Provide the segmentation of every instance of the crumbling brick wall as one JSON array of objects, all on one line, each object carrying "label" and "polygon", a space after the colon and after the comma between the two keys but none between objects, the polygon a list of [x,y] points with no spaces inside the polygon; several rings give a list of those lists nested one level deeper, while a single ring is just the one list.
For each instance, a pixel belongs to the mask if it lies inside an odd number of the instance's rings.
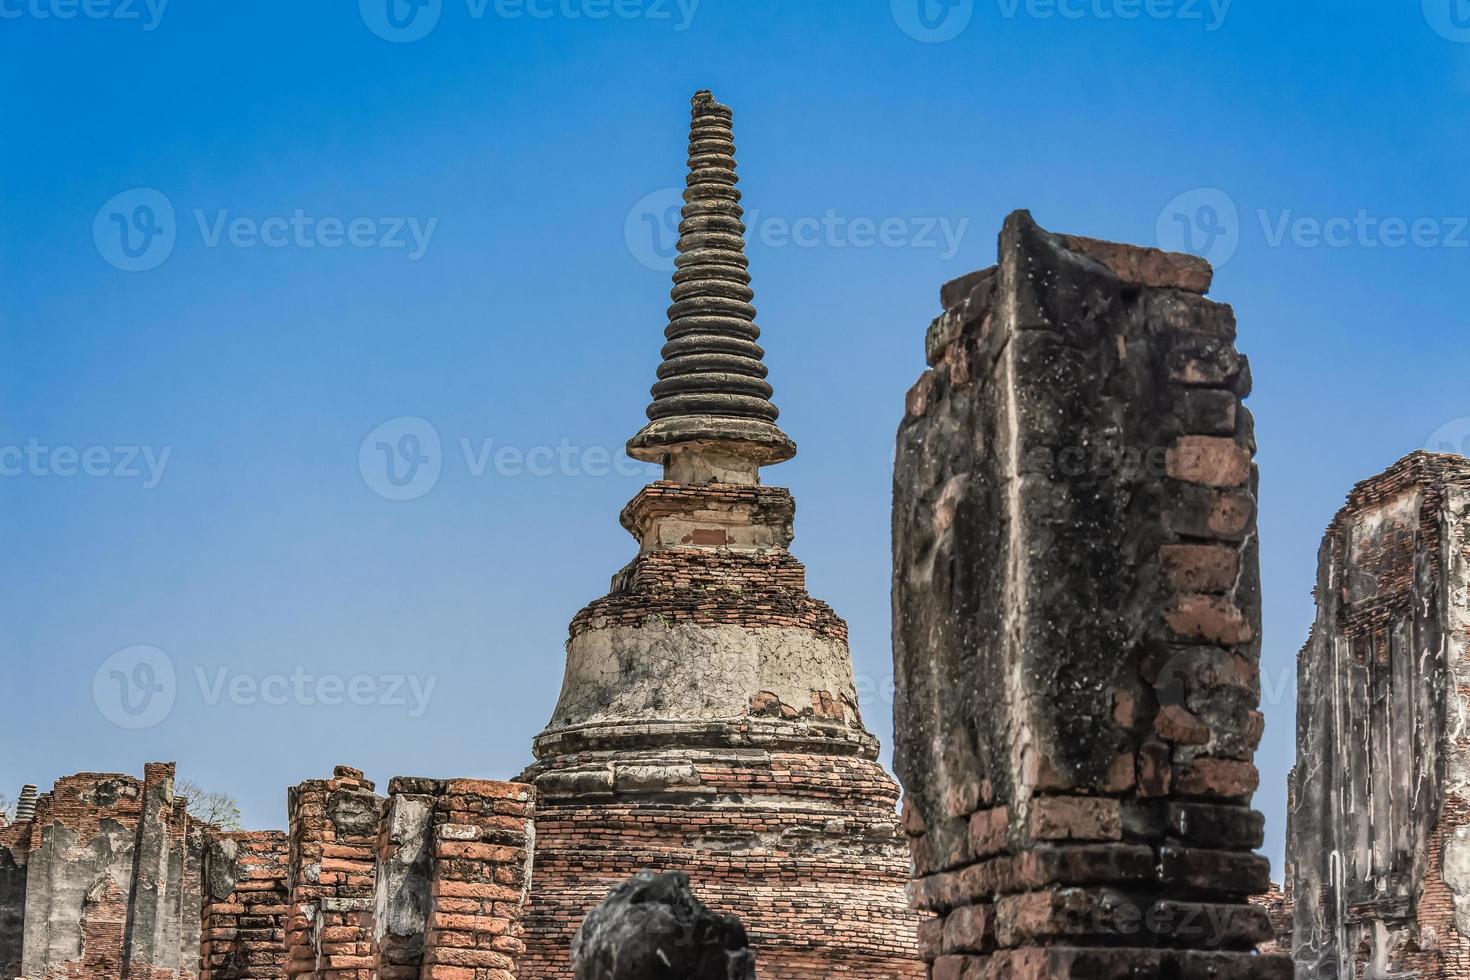
[{"label": "crumbling brick wall", "polygon": [[1297,764],[1292,777],[1289,849],[1298,974],[1307,980],[1407,976],[1430,980],[1470,976],[1470,740],[1463,728],[1470,711],[1470,459],[1417,452],[1355,488],[1327,531],[1319,555],[1316,622],[1299,660]]},{"label": "crumbling brick wall", "polygon": [[518,975],[519,958],[526,949],[522,937],[523,910],[530,882],[533,808],[531,788],[524,784],[461,779],[445,780],[400,777],[392,780],[379,838],[374,949],[376,980],[507,980]]},{"label": "crumbling brick wall", "polygon": [[59,780],[50,792],[39,796],[29,817],[0,831],[0,944],[0,977],[23,977],[27,980],[192,980],[197,970],[201,852],[204,828],[188,816],[185,801],[174,795],[174,765],[150,762],[141,781],[123,774],[82,773]]},{"label": "crumbling brick wall", "polygon": [[374,965],[372,949],[376,846],[383,801],[360,770],[338,765],[330,780],[306,780],[288,793],[289,823],[289,880],[291,904],[286,933],[287,976],[326,980],[367,979]]},{"label": "crumbling brick wall", "polygon": [[945,311],[928,334],[929,369],[911,392],[899,439],[895,489],[894,636],[897,680],[897,768],[907,790],[917,906],[939,915],[920,935],[935,980],[1000,976],[1277,978],[1291,975],[1290,961],[1254,953],[1272,934],[1267,916],[1247,899],[1268,889],[1268,864],[1252,851],[1262,843],[1263,818],[1248,806],[1258,781],[1252,758],[1259,739],[1259,608],[1252,420],[1240,401],[1249,390],[1249,367],[1235,349],[1231,308],[1204,299],[1211,270],[1192,258],[1048,234],[1018,212],[1002,230],[999,266],[951,283],[942,294]]},{"label": "crumbling brick wall", "polygon": [[231,832],[210,834],[203,865],[204,893],[201,933],[200,980],[278,980],[286,976],[285,932],[290,898],[288,886],[289,836],[280,832]]}]

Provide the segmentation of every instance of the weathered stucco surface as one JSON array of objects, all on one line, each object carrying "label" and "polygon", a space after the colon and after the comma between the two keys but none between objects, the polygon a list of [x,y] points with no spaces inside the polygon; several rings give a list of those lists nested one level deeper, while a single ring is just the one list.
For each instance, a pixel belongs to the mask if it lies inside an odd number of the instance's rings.
[{"label": "weathered stucco surface", "polygon": [[1418,452],[1355,488],[1328,531],[1319,556],[1318,615],[1298,668],[1298,760],[1291,789],[1288,886],[1295,913],[1294,949],[1299,975],[1307,980],[1411,975],[1429,980],[1470,975],[1470,690],[1467,552],[1470,548],[1470,460]]},{"label": "weathered stucco surface", "polygon": [[811,709],[814,694],[824,692],[845,706],[854,725],[860,726],[850,655],[844,643],[795,628],[746,629],[737,626],[669,625],[654,619],[639,627],[619,627],[589,631],[568,641],[566,673],[561,694],[550,728],[634,717],[665,721],[684,720],[743,719],[750,715],[753,698],[768,692],[783,704]]}]

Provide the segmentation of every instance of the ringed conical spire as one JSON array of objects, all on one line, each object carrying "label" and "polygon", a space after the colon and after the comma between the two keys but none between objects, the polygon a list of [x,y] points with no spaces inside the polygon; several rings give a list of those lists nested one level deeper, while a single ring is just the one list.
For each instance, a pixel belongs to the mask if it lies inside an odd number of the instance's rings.
[{"label": "ringed conical spire", "polygon": [[775,423],[780,413],[773,403],[757,327],[744,235],[730,107],[717,103],[710,91],[699,91],[693,98],[687,182],[665,346],[647,414],[650,421],[628,444],[628,453],[637,459],[668,464],[681,453],[741,460],[755,467],[781,462],[794,456],[797,447]]}]

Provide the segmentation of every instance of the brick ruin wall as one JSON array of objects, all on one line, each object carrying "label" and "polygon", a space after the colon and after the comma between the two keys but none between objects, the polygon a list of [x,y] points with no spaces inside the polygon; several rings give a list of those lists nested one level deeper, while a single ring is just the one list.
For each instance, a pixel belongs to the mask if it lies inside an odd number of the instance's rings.
[{"label": "brick ruin wall", "polygon": [[242,980],[246,978],[285,977],[286,951],[285,938],[290,901],[289,878],[289,837],[282,832],[223,832],[210,836],[204,856],[204,892],[202,912],[199,980]]},{"label": "brick ruin wall", "polygon": [[1273,935],[1268,915],[1248,900],[1269,890],[1268,863],[1253,852],[1262,844],[1263,817],[1249,807],[1258,779],[1252,756],[1261,737],[1255,447],[1251,417],[1240,402],[1251,386],[1230,307],[1204,299],[1211,270],[1197,259],[1045,233],[1023,212],[1010,216],[1000,238],[1000,265],[948,285],[927,345],[930,368],[913,388],[899,436],[894,515],[894,611],[896,764],[907,793],[916,906],[938,914],[920,933],[933,980],[1050,977],[1278,978],[1292,975],[1289,959],[1254,952]]},{"label": "brick ruin wall", "polygon": [[[909,393],[895,470],[894,561],[897,765],[907,793],[903,818],[845,680],[846,624],[806,592],[803,566],[786,551],[794,506],[786,491],[763,486],[652,484],[623,513],[641,553],[571,625],[570,644],[590,660],[632,644],[676,656],[601,687],[569,672],[568,689],[589,696],[538,738],[538,762],[519,783],[394,778],[385,797],[350,767],[292,789],[286,832],[224,832],[189,818],[169,764],[148,764],[142,776],[84,773],[62,779],[0,833],[0,980],[498,980],[567,977],[570,939],[586,910],[639,869],[686,869],[709,905],[747,920],[763,980],[833,976],[967,980],[1165,976],[1176,980],[1291,977],[1319,980],[1470,977],[1470,461],[1417,453],[1355,489],[1321,547],[1314,633],[1301,654],[1297,767],[1292,777],[1285,890],[1270,890],[1252,760],[1261,736],[1255,446],[1232,310],[1205,298],[1211,271],[1195,259],[1046,233],[1020,212],[1004,226],[999,265],[948,284],[926,344],[930,368]],[[691,691],[735,696],[739,716],[650,721],[640,703],[665,697],[671,677]],[[748,638],[815,657],[816,670],[768,678],[745,668]]]},{"label": "brick ruin wall", "polygon": [[156,763],[146,766],[143,780],[120,774],[81,773],[61,780],[35,801],[34,814],[0,830],[0,978],[144,980],[192,980],[196,975],[199,944],[202,846],[205,828],[187,815],[184,801],[174,796],[174,765]]},{"label": "brick ruin wall", "polygon": [[183,800],[172,798],[173,764],[148,764],[143,782],[121,775],[81,774],[61,780],[37,801],[35,816],[0,828],[0,915],[3,980],[358,980],[512,980],[524,949],[522,922],[531,864],[534,806],[529,785],[475,780],[393,779],[385,800],[357,770],[339,766],[332,779],[306,781],[290,792],[289,832],[224,832],[189,818]]},{"label": "brick ruin wall", "polygon": [[1470,976],[1470,735],[1465,731],[1470,712],[1470,460],[1417,452],[1355,488],[1327,531],[1319,556],[1316,621],[1299,661],[1297,760],[1290,791],[1288,894],[1295,910],[1295,955],[1300,976],[1309,980],[1402,976],[1433,980]]}]

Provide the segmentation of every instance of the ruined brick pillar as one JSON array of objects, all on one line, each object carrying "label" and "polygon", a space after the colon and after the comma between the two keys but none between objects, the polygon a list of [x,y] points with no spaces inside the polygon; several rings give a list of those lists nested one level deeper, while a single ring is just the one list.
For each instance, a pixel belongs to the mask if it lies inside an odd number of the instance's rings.
[{"label": "ruined brick pillar", "polygon": [[1355,488],[1327,531],[1319,556],[1316,621],[1299,661],[1297,759],[1293,780],[1289,860],[1295,919],[1294,949],[1299,976],[1307,980],[1408,976],[1428,980],[1470,976],[1470,744],[1464,727],[1470,715],[1470,459],[1417,452]]},{"label": "ruined brick pillar", "polygon": [[1277,978],[1291,976],[1290,961],[1253,952],[1272,933],[1266,915],[1247,900],[1269,888],[1267,861],[1252,853],[1262,842],[1263,818],[1249,808],[1257,784],[1259,608],[1252,422],[1240,401],[1250,387],[1230,308],[1204,299],[1211,270],[1190,257],[1047,234],[1021,211],[1004,223],[998,267],[965,277],[943,290],[944,313],[928,332],[929,369],[911,391],[898,442],[894,518],[897,767],[908,794],[916,906],[939,915],[920,932],[934,980],[1017,978]]},{"label": "ruined brick pillar", "polygon": [[685,871],[710,907],[745,921],[762,978],[921,977],[914,915],[903,896],[907,858],[896,815],[897,787],[877,761],[878,747],[859,714],[844,621],[806,591],[804,568],[789,551],[795,505],[788,491],[760,485],[760,469],[794,456],[795,446],[776,423],[745,256],[730,111],[703,91],[694,97],[688,179],[666,341],[646,425],[628,444],[632,457],[663,464],[665,479],[646,488],[623,510],[622,524],[638,540],[638,555],[614,577],[610,593],[578,613],[571,625],[562,692],[550,723],[535,741],[536,849],[522,976],[538,980],[571,977],[568,950],[580,921],[612,891],[641,869]]},{"label": "ruined brick pillar", "polygon": [[379,837],[374,947],[375,980],[505,980],[518,976],[524,906],[530,880],[533,804],[531,787],[524,784],[461,779],[445,780],[399,777],[392,780]]},{"label": "ruined brick pillar", "polygon": [[290,849],[289,876],[291,904],[286,933],[287,975],[315,980],[369,980],[374,964],[372,951],[376,845],[383,800],[373,792],[374,785],[358,770],[338,765],[331,780],[311,780],[294,787],[288,795]]},{"label": "ruined brick pillar", "polygon": [[196,975],[199,944],[199,878],[203,828],[189,817],[185,801],[173,795],[173,763],[149,763],[142,781],[123,774],[82,773],[58,780],[51,791],[28,802],[30,818],[0,832],[0,923],[20,921],[20,931],[0,938],[0,979],[16,976],[32,980],[192,980]]},{"label": "ruined brick pillar", "polygon": [[290,899],[288,885],[289,835],[279,832],[229,832],[211,834],[206,848],[203,867],[204,892],[202,913],[199,980],[280,980],[286,976],[286,928]]}]

